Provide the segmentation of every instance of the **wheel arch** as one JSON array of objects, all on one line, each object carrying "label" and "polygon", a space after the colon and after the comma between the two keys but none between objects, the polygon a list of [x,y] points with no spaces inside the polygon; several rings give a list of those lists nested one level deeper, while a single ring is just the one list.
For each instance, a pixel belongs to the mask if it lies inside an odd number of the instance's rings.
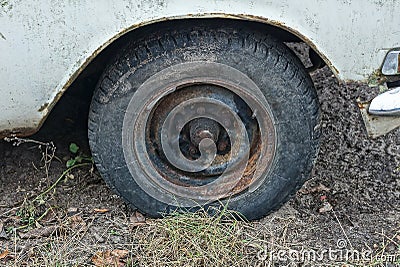
[{"label": "wheel arch", "polygon": [[[123,29],[102,44],[85,59],[76,69],[64,84],[60,86],[61,89],[50,103],[47,103],[45,108],[46,112],[35,132],[40,128],[53,108],[62,97],[65,92],[75,83],[79,83],[89,76],[99,77],[99,75],[105,68],[110,57],[117,53],[118,49],[124,46],[125,42],[131,38],[136,38],[152,31],[158,30],[162,27],[188,20],[194,21],[199,20],[220,20],[222,24],[224,22],[246,24],[261,29],[283,41],[298,42],[303,42],[321,58],[337,77],[339,72],[326,55],[321,52],[317,45],[304,35],[295,29],[288,26],[283,22],[272,20],[262,17],[249,15],[217,14],[208,14],[196,15],[190,14],[186,16],[172,17],[166,17],[147,21],[132,25]],[[32,134],[33,130],[28,133]],[[94,86],[90,89],[94,90]]]},{"label": "wheel arch", "polygon": [[102,57],[106,57],[114,52],[124,44],[123,40],[129,39],[141,34],[144,32],[150,32],[168,24],[178,23],[182,21],[211,20],[229,21],[230,22],[234,21],[240,24],[248,24],[260,28],[266,29],[264,30],[285,42],[287,37],[289,41],[294,41],[303,42],[318,55],[338,78],[339,71],[336,66],[333,65],[328,56],[322,52],[318,45],[311,40],[304,34],[294,28],[287,26],[284,22],[273,20],[263,17],[246,14],[239,15],[231,14],[209,14],[195,15],[189,14],[186,16],[166,17],[139,23],[123,29],[118,33],[102,44],[88,57],[86,59],[70,78],[68,82],[63,86],[66,90],[80,75],[84,75],[86,71],[90,70],[98,61],[102,61]]}]

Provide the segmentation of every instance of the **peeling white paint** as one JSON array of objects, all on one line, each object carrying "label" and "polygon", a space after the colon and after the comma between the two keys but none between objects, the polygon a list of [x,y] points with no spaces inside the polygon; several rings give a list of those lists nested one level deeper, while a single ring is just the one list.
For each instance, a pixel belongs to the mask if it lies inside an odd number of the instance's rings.
[{"label": "peeling white paint", "polygon": [[379,68],[388,49],[400,46],[400,33],[397,29],[400,24],[400,17],[396,14],[400,8],[400,0],[385,1],[363,0],[344,1],[334,0],[263,0],[255,1],[233,0],[194,0],[190,1],[178,0],[127,0],[123,1],[95,0],[2,0],[0,4],[0,105],[2,109],[0,115],[0,131],[15,128],[36,128],[42,119],[48,112],[48,108],[41,109],[45,104],[54,101],[73,75],[95,51],[126,29],[138,24],[170,18],[183,18],[189,14],[207,17],[207,14],[240,16],[245,15],[256,16],[258,20],[273,21],[278,22],[307,38],[332,64],[337,69],[339,78],[345,80],[364,80]]}]

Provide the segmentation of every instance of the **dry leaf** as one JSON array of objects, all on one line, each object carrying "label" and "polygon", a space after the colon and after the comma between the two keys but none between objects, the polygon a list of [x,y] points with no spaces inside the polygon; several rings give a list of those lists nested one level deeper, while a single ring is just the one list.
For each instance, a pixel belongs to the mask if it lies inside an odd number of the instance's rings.
[{"label": "dry leaf", "polygon": [[92,257],[92,263],[96,266],[100,267],[107,266],[116,266],[121,267],[125,266],[125,262],[124,260],[128,255],[129,251],[125,250],[121,250],[117,249],[118,250],[109,251],[111,250],[95,252],[97,253]]},{"label": "dry leaf", "polygon": [[85,221],[81,217],[77,215],[72,215],[74,216],[69,217],[69,226],[74,230],[82,231],[86,231],[87,230],[87,226]]},{"label": "dry leaf", "polygon": [[94,209],[94,212],[99,213],[105,213],[111,211],[108,209]]},{"label": "dry leaf", "polygon": [[146,223],[146,219],[145,218],[140,212],[136,211],[135,213],[130,216],[130,218],[131,226],[136,227],[134,226],[144,225]]},{"label": "dry leaf", "polygon": [[5,259],[9,254],[9,250],[7,249],[1,253],[0,254],[0,259]]},{"label": "dry leaf", "polygon": [[127,257],[129,252],[130,251],[125,250],[118,249],[111,251],[111,255],[113,255],[114,256],[122,259]]},{"label": "dry leaf", "polygon": [[25,239],[33,239],[37,238],[48,237],[54,233],[58,228],[58,226],[45,226],[47,227],[42,227],[33,229],[25,233],[21,233],[20,236],[20,238]]}]

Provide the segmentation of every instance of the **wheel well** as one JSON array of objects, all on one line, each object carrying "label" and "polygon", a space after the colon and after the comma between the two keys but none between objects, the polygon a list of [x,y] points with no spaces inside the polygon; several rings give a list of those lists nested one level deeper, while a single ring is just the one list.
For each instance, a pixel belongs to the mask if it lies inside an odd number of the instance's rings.
[{"label": "wheel well", "polygon": [[[319,67],[323,66],[323,61],[314,48],[309,45],[299,37],[287,30],[274,25],[261,22],[241,19],[221,18],[191,18],[189,19],[179,19],[163,21],[145,25],[128,32],[117,39],[110,44],[97,55],[82,71],[66,91],[65,94],[72,94],[81,98],[86,97],[89,107],[91,96],[102,73],[108,64],[109,60],[130,40],[134,38],[137,39],[145,36],[152,32],[156,31],[173,29],[178,25],[182,25],[182,23],[188,23],[195,24],[201,20],[202,23],[214,23],[218,25],[226,25],[232,27],[244,27],[258,30],[269,34],[288,45],[300,59],[305,66],[315,65],[315,58],[318,58],[317,62],[321,63]],[[309,54],[304,54],[304,51],[309,51]],[[310,62],[310,55],[314,58]],[[304,47],[299,49],[299,45]],[[81,92],[83,87],[85,92]],[[65,97],[61,97],[60,102]]]}]

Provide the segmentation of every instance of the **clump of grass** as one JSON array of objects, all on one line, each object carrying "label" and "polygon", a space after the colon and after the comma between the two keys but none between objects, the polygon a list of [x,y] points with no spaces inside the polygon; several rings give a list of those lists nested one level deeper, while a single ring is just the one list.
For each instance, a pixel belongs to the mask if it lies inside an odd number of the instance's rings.
[{"label": "clump of grass", "polygon": [[137,227],[135,235],[137,239],[136,252],[135,258],[140,266],[246,266],[246,262],[255,255],[249,252],[252,248],[251,241],[246,239],[245,234],[245,229],[249,224],[241,220],[237,220],[238,215],[233,212],[226,210],[210,215],[206,210],[200,210],[193,213],[183,213],[177,212],[167,216],[160,220],[150,220],[145,226]]}]

